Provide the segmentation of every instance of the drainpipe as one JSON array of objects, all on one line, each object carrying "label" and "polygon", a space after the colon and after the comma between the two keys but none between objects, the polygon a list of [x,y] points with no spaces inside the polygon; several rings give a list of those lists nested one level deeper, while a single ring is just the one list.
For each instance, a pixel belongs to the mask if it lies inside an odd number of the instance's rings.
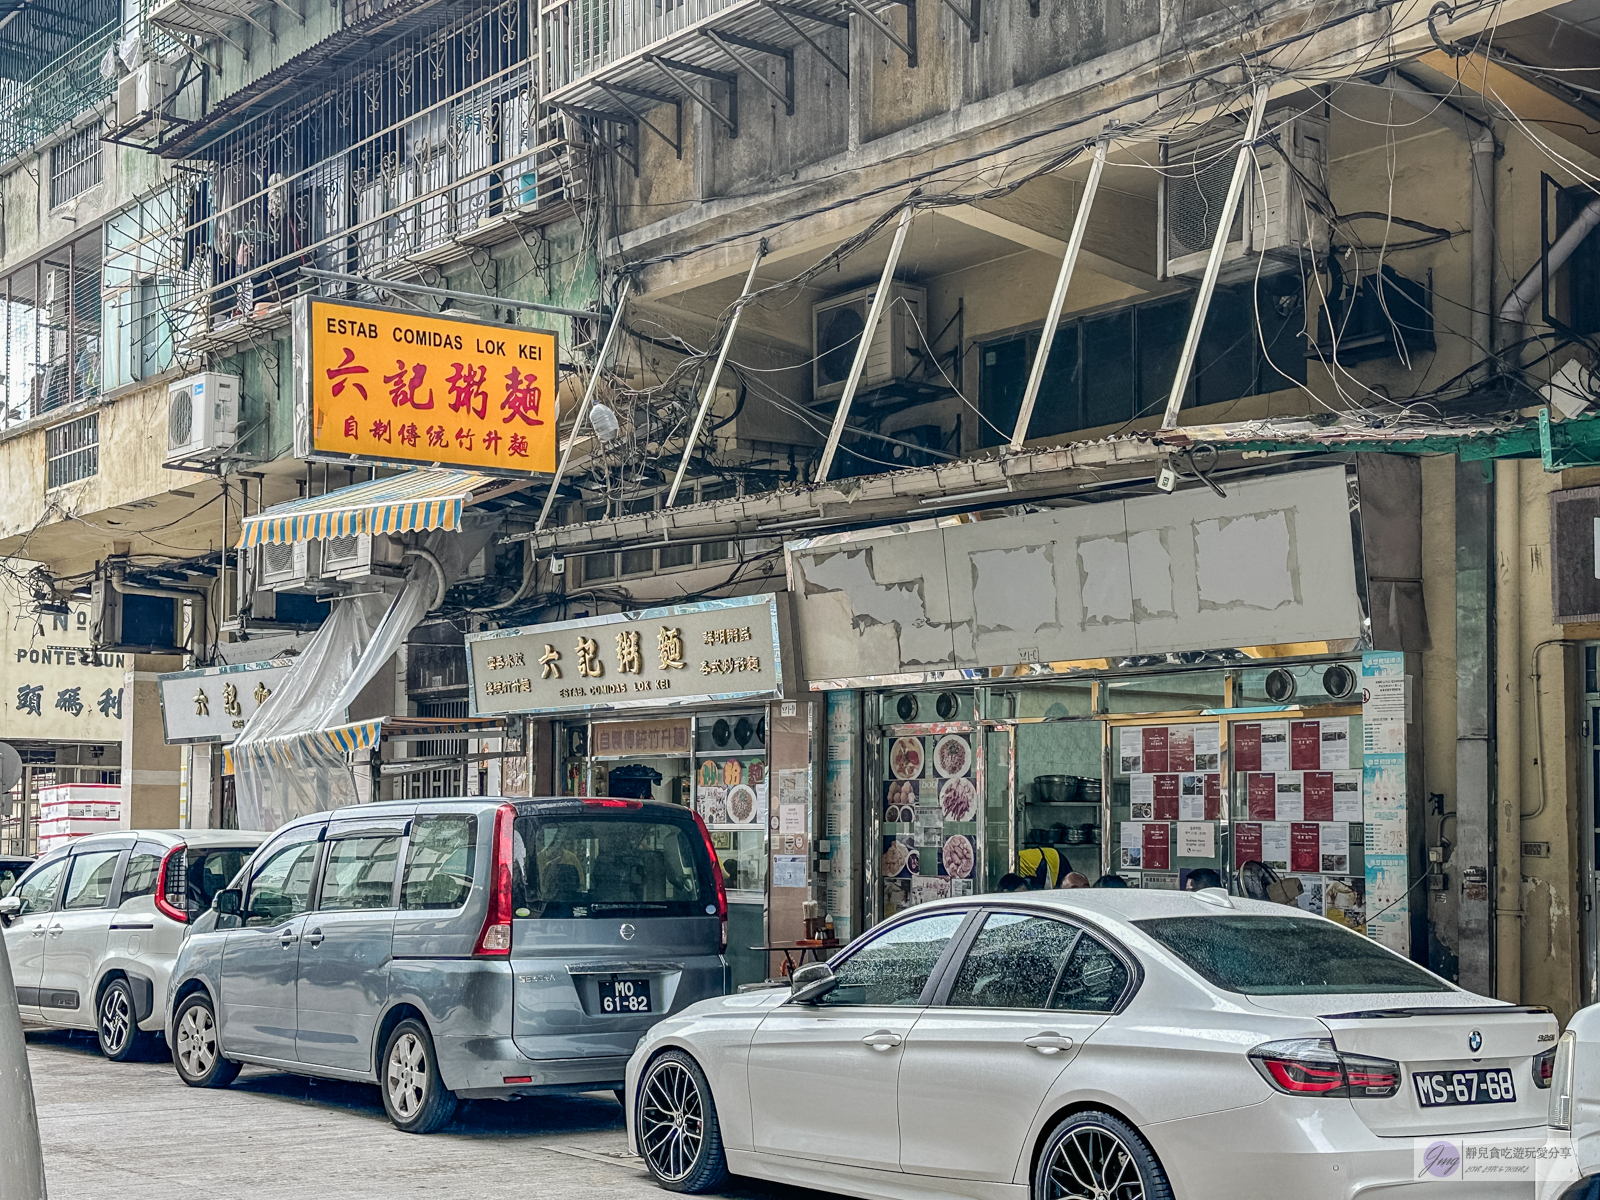
[{"label": "drainpipe", "polygon": [[1499,146],[1491,128],[1397,72],[1390,72],[1384,84],[1396,95],[1449,128],[1469,144],[1471,155],[1471,305],[1470,336],[1478,358],[1487,358],[1494,350],[1493,278],[1496,210],[1494,165]]},{"label": "drainpipe", "polygon": [[1495,482],[1495,548],[1497,569],[1494,631],[1497,702],[1495,710],[1496,792],[1495,916],[1496,954],[1496,997],[1515,1003],[1520,1002],[1522,965],[1521,854],[1521,799],[1522,749],[1520,693],[1521,679],[1521,610],[1520,463],[1515,459],[1497,462]]},{"label": "drainpipe", "polygon": [[1563,266],[1590,232],[1600,225],[1600,198],[1595,198],[1581,211],[1569,227],[1549,248],[1547,269],[1543,262],[1536,262],[1509,293],[1500,311],[1500,321],[1513,325],[1523,322],[1532,303],[1542,292],[1546,270],[1552,274]]}]

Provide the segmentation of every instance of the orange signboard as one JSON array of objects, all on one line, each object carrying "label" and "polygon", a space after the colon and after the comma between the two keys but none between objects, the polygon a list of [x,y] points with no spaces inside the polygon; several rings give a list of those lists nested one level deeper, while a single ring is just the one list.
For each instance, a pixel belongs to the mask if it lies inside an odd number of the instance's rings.
[{"label": "orange signboard", "polygon": [[296,451],[298,457],[450,466],[500,473],[550,473],[556,466],[557,335],[553,332],[304,296],[296,301],[294,332],[297,388]]}]

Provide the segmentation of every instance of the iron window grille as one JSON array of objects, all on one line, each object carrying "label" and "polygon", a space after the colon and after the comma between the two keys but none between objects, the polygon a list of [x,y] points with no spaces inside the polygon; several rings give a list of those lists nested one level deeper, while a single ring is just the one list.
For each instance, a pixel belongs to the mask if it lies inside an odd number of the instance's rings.
[{"label": "iron window grille", "polygon": [[97,122],[71,135],[50,149],[50,204],[52,208],[59,207],[100,183],[102,179],[101,131]]},{"label": "iron window grille", "polygon": [[98,413],[91,412],[81,417],[46,430],[47,472],[47,491],[96,476],[98,472]]}]

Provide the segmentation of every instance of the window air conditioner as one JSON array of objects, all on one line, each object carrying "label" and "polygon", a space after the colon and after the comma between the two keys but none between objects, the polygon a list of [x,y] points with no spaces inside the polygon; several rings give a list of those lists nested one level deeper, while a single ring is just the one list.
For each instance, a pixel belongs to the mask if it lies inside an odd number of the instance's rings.
[{"label": "window air conditioner", "polygon": [[383,534],[357,534],[327,539],[323,544],[322,566],[325,573],[344,579],[369,575],[400,566],[404,548],[400,540]]},{"label": "window air conditioner", "polygon": [[166,460],[169,465],[215,460],[235,445],[239,415],[239,377],[215,373],[206,373],[172,384],[168,391],[168,447]]},{"label": "window air conditioner", "polygon": [[322,573],[320,561],[320,544],[313,542],[297,542],[288,544],[264,543],[254,548],[257,554],[254,584],[256,590],[293,591],[318,591],[317,582]]},{"label": "window air conditioner", "polygon": [[[813,398],[819,401],[842,396],[877,287],[873,286],[831,298],[813,305]],[[912,378],[924,352],[919,327],[926,315],[926,291],[921,288],[894,283],[891,301],[881,315],[858,388],[865,392]]]},{"label": "window air conditioner", "polygon": [[91,584],[90,622],[90,641],[94,649],[129,652],[174,653],[183,630],[182,601],[170,598],[121,593],[116,590],[108,577],[101,572]]},{"label": "window air conditioner", "polygon": [[[1228,236],[1223,259],[1222,278],[1233,279],[1294,268],[1327,251],[1328,229],[1321,198],[1327,190],[1327,121],[1317,115],[1268,114],[1265,143],[1259,146]],[[1240,133],[1232,130],[1173,145],[1160,178],[1162,193],[1160,242],[1167,277],[1197,277],[1203,274],[1215,239],[1220,211],[1234,172]]]},{"label": "window air conditioner", "polygon": [[165,114],[175,93],[177,72],[174,65],[157,61],[145,61],[118,82],[116,97],[116,125],[120,130],[138,126],[153,117]]}]

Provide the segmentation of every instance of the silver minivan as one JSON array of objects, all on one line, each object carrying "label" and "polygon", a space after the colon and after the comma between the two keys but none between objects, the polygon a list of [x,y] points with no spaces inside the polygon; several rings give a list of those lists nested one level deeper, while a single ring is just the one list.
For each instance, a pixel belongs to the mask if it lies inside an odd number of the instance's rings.
[{"label": "silver minivan", "polygon": [[406,1132],[429,1133],[449,1121],[458,1100],[622,1088],[626,1062],[640,1036],[660,1018],[727,990],[725,894],[708,833],[696,814],[680,806],[633,799],[455,799],[366,804],[298,819],[274,833],[197,925],[173,971],[167,1010],[168,1034],[179,1076],[192,1087],[227,1086],[246,1062],[319,1077],[378,1083],[392,1123]]}]

